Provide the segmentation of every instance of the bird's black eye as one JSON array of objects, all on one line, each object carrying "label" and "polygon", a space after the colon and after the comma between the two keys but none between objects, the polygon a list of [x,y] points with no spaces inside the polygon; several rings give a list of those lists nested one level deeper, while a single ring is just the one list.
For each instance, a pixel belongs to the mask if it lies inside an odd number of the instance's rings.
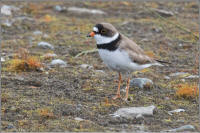
[{"label": "bird's black eye", "polygon": [[101,32],[102,34],[106,34],[104,33],[108,32],[104,29],[102,29]]}]

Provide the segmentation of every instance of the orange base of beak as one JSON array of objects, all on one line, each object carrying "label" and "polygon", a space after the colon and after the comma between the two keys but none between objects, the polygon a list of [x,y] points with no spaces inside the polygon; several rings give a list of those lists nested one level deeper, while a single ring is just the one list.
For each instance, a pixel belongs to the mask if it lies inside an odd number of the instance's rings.
[{"label": "orange base of beak", "polygon": [[96,35],[94,34],[96,33],[92,32],[87,36],[90,37],[94,37]]}]

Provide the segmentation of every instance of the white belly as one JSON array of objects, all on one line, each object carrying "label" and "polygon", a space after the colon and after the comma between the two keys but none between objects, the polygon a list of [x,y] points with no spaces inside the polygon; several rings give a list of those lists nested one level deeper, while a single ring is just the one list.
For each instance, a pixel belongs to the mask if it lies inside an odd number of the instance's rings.
[{"label": "white belly", "polygon": [[125,72],[130,72],[144,69],[145,68],[151,66],[151,64],[141,65],[135,64],[137,63],[132,62],[127,53],[124,51],[114,50],[116,51],[110,51],[103,49],[99,49],[98,51],[101,58],[106,65],[110,68],[116,71]]}]

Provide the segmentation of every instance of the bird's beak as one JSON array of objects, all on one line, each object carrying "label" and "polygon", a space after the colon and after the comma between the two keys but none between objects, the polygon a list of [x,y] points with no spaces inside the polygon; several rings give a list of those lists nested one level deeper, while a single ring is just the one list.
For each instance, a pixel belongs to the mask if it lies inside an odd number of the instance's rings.
[{"label": "bird's beak", "polygon": [[88,34],[87,37],[94,37],[95,33],[93,32],[92,32]]}]

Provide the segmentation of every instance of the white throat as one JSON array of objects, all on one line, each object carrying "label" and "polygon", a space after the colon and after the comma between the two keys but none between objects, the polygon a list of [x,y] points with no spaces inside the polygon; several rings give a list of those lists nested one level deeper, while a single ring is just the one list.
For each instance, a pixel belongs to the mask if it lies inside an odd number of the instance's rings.
[{"label": "white throat", "polygon": [[96,34],[94,37],[96,41],[97,44],[99,45],[112,42],[113,41],[117,39],[119,35],[119,33],[116,33],[114,36],[110,37],[101,36],[100,34]]}]

